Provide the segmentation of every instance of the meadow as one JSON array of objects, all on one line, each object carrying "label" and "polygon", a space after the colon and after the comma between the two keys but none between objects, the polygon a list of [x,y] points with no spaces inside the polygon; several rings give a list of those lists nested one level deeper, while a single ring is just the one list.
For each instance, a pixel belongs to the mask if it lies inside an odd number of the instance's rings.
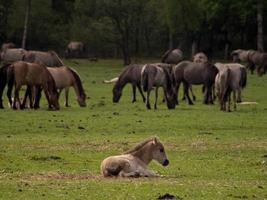
[{"label": "meadow", "polygon": [[[131,103],[132,95],[130,84],[124,89],[122,98],[118,104],[112,103],[112,85],[102,84],[103,80],[115,77],[123,68],[120,60],[100,60],[94,63],[87,60],[69,60],[65,62],[79,72],[87,94],[87,108],[79,108],[73,89],[70,93],[70,101],[71,107],[65,108],[63,94],[60,99],[61,107],[60,111],[47,111],[47,104],[43,96],[40,110],[29,110],[31,109],[13,111],[7,107],[7,100],[4,96],[5,109],[0,111],[0,199],[101,199],[156,199],[161,195],[168,193],[174,195],[179,199],[267,199],[267,76],[248,75],[248,83],[242,94],[244,101],[256,101],[258,105],[238,105],[237,111],[228,113],[219,111],[218,102],[213,105],[202,105],[201,87],[193,87],[197,95],[195,105],[189,105],[181,100],[175,110],[168,110],[165,104],[159,103],[158,110],[147,110],[137,91],[137,103]],[[103,159],[108,156],[122,153],[141,141],[155,135],[159,137],[166,149],[170,162],[169,166],[164,167],[153,161],[148,167],[162,176],[155,178],[103,178],[100,173],[100,164]],[[151,102],[155,102],[153,92]]]}]

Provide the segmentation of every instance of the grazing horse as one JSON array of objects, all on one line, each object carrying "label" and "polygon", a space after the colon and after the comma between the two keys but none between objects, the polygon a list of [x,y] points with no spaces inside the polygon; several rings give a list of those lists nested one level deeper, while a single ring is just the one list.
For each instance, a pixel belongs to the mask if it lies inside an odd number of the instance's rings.
[{"label": "grazing horse", "polygon": [[68,101],[69,87],[73,87],[75,91],[79,105],[82,107],[86,107],[86,94],[85,94],[81,79],[77,72],[74,69],[64,66],[55,68],[49,67],[47,67],[48,71],[49,71],[54,79],[56,84],[56,88],[59,89],[60,93],[64,88],[65,90],[65,106],[68,107],[69,105]]},{"label": "grazing horse", "polygon": [[141,73],[143,66],[144,65],[133,64],[128,66],[121,72],[121,73],[117,79],[117,77],[111,80],[110,82],[115,82],[115,84],[112,91],[113,93],[113,101],[114,103],[118,103],[122,94],[122,91],[124,87],[127,83],[131,83],[132,84],[133,96],[132,102],[135,102],[136,100],[136,87],[137,87],[142,97],[144,102],[146,100],[141,88]]},{"label": "grazing horse", "polygon": [[[22,85],[26,85],[31,88],[38,89],[36,90],[44,89],[45,94],[50,108],[52,108],[58,110],[59,108],[58,97],[58,93],[56,87],[55,82],[52,76],[47,69],[46,66],[40,64],[34,63],[29,63],[22,61],[17,61],[17,62],[10,64],[7,70],[7,75],[9,84],[8,93],[8,97],[10,102],[12,101],[11,98],[11,94],[13,83],[15,86],[14,98],[13,105],[13,109],[17,109],[16,104],[18,101],[20,108],[21,106],[19,95],[19,91]],[[32,106],[32,98],[30,95],[30,103]]]},{"label": "grazing horse", "polygon": [[154,172],[147,169],[147,165],[153,160],[155,160],[161,164],[161,165],[166,166],[170,163],[165,152],[164,147],[157,137],[152,137],[140,143],[132,149],[121,155],[115,156],[111,156],[103,160],[101,164],[101,172],[104,177],[116,176],[125,177],[149,177],[158,176]]},{"label": "grazing horse", "polygon": [[[242,89],[246,86],[247,80],[247,73],[245,68],[243,65],[236,63],[224,63],[226,64],[220,63],[215,63],[215,66],[218,68],[219,72],[223,71],[224,73],[225,69],[228,69],[227,83],[227,87],[229,87],[228,92],[230,94],[227,94],[230,102],[230,98],[231,90],[233,93],[233,98],[234,106],[234,110],[236,110],[236,102],[241,102],[241,93]],[[228,110],[229,112],[230,110],[230,103],[229,101]],[[237,100],[236,97],[236,92],[237,94]]]},{"label": "grazing horse", "polygon": [[[7,74],[8,68],[10,64],[7,64],[3,65],[0,69],[0,108],[2,109],[4,108],[2,99],[3,93],[4,90],[7,83]],[[9,102],[12,103],[12,102],[13,101]]]},{"label": "grazing horse", "polygon": [[173,81],[175,85],[175,94],[177,101],[177,105],[178,103],[178,93],[181,82],[183,82],[184,86],[184,92],[188,101],[188,102],[191,106],[193,103],[190,98],[189,96],[188,89],[189,91],[189,86],[192,85],[197,84],[195,85],[203,84],[205,89],[203,103],[207,104],[209,103],[213,103],[211,98],[210,98],[212,86],[214,83],[216,74],[218,73],[218,69],[216,67],[209,63],[196,63],[188,61],[184,61],[182,62],[181,62],[173,68]]},{"label": "grazing horse", "polygon": [[5,62],[6,63],[14,62],[17,61],[21,61],[26,53],[27,53],[27,51],[21,48],[10,48],[10,49],[8,48],[1,52],[0,58],[1,56],[1,61]]},{"label": "grazing horse", "polygon": [[69,57],[81,57],[84,52],[85,48],[84,43],[76,41],[73,41],[69,43],[67,47],[65,52],[65,56],[68,58]]},{"label": "grazing horse", "polygon": [[47,66],[50,67],[57,67],[64,66],[64,64],[62,60],[59,57],[56,52],[52,51],[45,52],[39,51],[29,51],[24,55],[22,60],[27,62],[34,63],[42,63]]},{"label": "grazing horse", "polygon": [[183,52],[179,49],[170,49],[164,53],[162,57],[162,63],[174,64],[178,64],[179,62],[183,60]]},{"label": "grazing horse", "polygon": [[168,68],[164,67],[160,67],[154,64],[147,64],[142,68],[141,77],[141,81],[143,86],[143,90],[148,93],[147,94],[146,105],[147,109],[151,109],[149,95],[150,97],[150,93],[152,90],[154,86],[155,88],[155,100],[154,109],[157,109],[158,89],[159,87],[163,87],[164,92],[164,96],[167,104],[168,109],[174,109],[176,105],[175,95],[174,95],[172,83],[171,75]]},{"label": "grazing horse", "polygon": [[234,62],[239,62],[241,61],[246,62],[248,63],[247,67],[251,72],[252,75],[254,71],[256,68],[257,70],[257,72],[259,76],[260,76],[266,73],[267,67],[267,53],[263,53],[258,51],[252,50],[248,50],[236,49],[238,50],[234,50],[231,54]]}]

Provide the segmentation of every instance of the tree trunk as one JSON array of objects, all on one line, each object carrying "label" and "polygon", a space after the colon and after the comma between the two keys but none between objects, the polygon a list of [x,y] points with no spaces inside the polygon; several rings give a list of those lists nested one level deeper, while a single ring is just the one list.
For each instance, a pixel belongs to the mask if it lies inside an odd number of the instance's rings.
[{"label": "tree trunk", "polygon": [[169,29],[169,49],[173,49],[173,35],[171,31]]},{"label": "tree trunk", "polygon": [[194,39],[192,43],[191,56],[193,58],[197,51],[197,43],[195,39]]},{"label": "tree trunk", "polygon": [[28,30],[28,26],[30,11],[31,4],[31,0],[25,0],[26,9],[25,11],[25,15],[24,28],[22,42],[22,47],[24,50],[26,46],[27,34]]},{"label": "tree trunk", "polygon": [[257,38],[257,47],[258,51],[264,52],[262,51],[264,51],[263,38],[263,12],[262,14],[263,10],[263,2],[262,0],[258,0],[257,3],[257,25],[258,29]]}]

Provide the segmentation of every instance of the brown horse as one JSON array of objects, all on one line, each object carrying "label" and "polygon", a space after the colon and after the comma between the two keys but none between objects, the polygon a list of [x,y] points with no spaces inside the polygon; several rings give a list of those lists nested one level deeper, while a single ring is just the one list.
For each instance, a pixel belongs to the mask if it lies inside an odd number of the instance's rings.
[{"label": "brown horse", "polygon": [[6,50],[7,49],[15,48],[16,46],[13,42],[9,42],[7,43],[3,43],[1,47],[1,50],[2,52]]},{"label": "brown horse", "polygon": [[266,73],[267,67],[267,53],[263,53],[258,51],[252,50],[248,50],[236,49],[238,50],[234,50],[231,54],[234,62],[238,62],[243,61],[248,63],[247,67],[251,72],[252,75],[254,71],[256,68],[257,70],[257,72],[259,76],[260,76]]},{"label": "brown horse", "polygon": [[134,148],[121,155],[115,156],[111,156],[103,160],[101,164],[101,172],[104,177],[116,176],[125,177],[149,177],[158,176],[154,172],[147,169],[147,165],[153,160],[155,160],[164,166],[167,166],[169,163],[164,147],[157,137],[152,137],[140,143]]},{"label": "brown horse", "polygon": [[135,102],[136,100],[136,87],[137,87],[142,97],[144,102],[146,101],[145,97],[141,88],[141,73],[143,66],[144,65],[133,64],[128,66],[121,72],[121,73],[118,78],[111,79],[115,82],[115,84],[112,91],[113,93],[113,102],[115,103],[119,102],[120,98],[122,94],[122,91],[126,84],[130,83],[132,84],[133,96],[132,102]]},{"label": "brown horse", "polygon": [[146,105],[147,109],[151,109],[149,96],[150,98],[150,93],[155,86],[155,98],[154,109],[157,109],[158,89],[159,87],[163,87],[164,92],[164,96],[167,104],[168,109],[174,109],[176,105],[175,97],[172,84],[172,80],[170,72],[170,69],[165,67],[160,67],[154,64],[147,64],[142,68],[141,77],[143,88],[143,90],[148,93],[147,94]]},{"label": "brown horse", "polygon": [[57,67],[64,66],[64,64],[62,60],[59,57],[56,52],[52,51],[45,52],[39,51],[29,51],[24,55],[22,60],[27,62],[34,63],[42,63],[47,66],[50,67]]},{"label": "brown horse", "polygon": [[[184,92],[188,101],[188,102],[191,106],[193,103],[189,96],[188,90],[190,85],[196,85],[203,84],[205,90],[203,103],[207,104],[212,103],[211,92],[212,86],[214,83],[216,74],[218,73],[218,69],[216,67],[209,63],[196,63],[188,61],[183,61],[176,65],[173,69],[173,80],[175,87],[175,94],[176,98],[178,97],[178,93],[181,82],[183,82],[184,86]],[[178,98],[177,100],[177,105],[178,103]]]},{"label": "brown horse", "polygon": [[198,52],[200,53],[195,54],[193,58],[193,62],[198,63],[207,63],[208,61],[208,57],[202,52]]},{"label": "brown horse", "polygon": [[[9,65],[7,72],[7,76],[10,84],[12,82],[15,86],[14,98],[13,105],[13,109],[17,109],[16,104],[16,102],[18,102],[21,108],[21,105],[19,95],[19,91],[22,86],[22,85],[26,85],[31,88],[39,89],[43,88],[49,105],[49,107],[50,107],[57,110],[59,109],[58,96],[58,91],[57,93],[55,82],[52,76],[44,65],[39,64],[35,63],[28,63],[23,61],[19,61]],[[8,92],[8,96],[10,103],[11,101],[11,95],[12,87],[9,87]],[[30,97],[30,103],[32,106],[32,97]]]},{"label": "brown horse", "polygon": [[171,49],[167,51],[163,54],[162,59],[162,63],[174,64],[178,64],[179,62],[183,60],[183,52],[179,49]]},{"label": "brown horse", "polygon": [[86,94],[85,94],[81,79],[77,72],[73,69],[69,67],[63,66],[62,67],[58,67],[54,68],[50,67],[47,68],[48,70],[51,74],[54,79],[56,84],[56,88],[61,92],[64,88],[65,90],[65,106],[68,107],[69,105],[68,100],[69,88],[72,87],[74,88],[77,98],[77,100],[80,106],[82,107],[86,107]]}]

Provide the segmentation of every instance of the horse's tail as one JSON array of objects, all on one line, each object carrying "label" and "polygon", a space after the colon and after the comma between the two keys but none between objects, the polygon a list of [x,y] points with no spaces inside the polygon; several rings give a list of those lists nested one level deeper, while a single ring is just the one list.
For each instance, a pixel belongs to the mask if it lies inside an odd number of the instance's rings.
[{"label": "horse's tail", "polygon": [[109,80],[105,80],[102,82],[108,84],[117,82],[119,78],[117,77],[114,78]]},{"label": "horse's tail", "polygon": [[85,96],[84,87],[83,89],[82,83],[80,77],[77,72],[73,69],[68,67],[69,72],[70,71],[74,78],[76,82],[78,88],[79,94]]},{"label": "horse's tail", "polygon": [[225,84],[224,82],[222,97],[223,97],[223,101],[226,102],[228,97],[229,97],[230,93],[231,93],[231,89],[229,85],[230,81],[230,75],[231,71],[228,67],[227,69],[226,74]]},{"label": "horse's tail", "polygon": [[148,90],[149,78],[147,70],[146,71],[146,66],[143,67],[145,67],[144,71],[143,69],[141,75],[141,80],[143,87],[144,92],[147,92]]},{"label": "horse's tail", "polygon": [[243,88],[245,88],[247,83],[247,73],[245,68],[243,67],[240,68],[241,72],[241,76],[239,85]]}]

